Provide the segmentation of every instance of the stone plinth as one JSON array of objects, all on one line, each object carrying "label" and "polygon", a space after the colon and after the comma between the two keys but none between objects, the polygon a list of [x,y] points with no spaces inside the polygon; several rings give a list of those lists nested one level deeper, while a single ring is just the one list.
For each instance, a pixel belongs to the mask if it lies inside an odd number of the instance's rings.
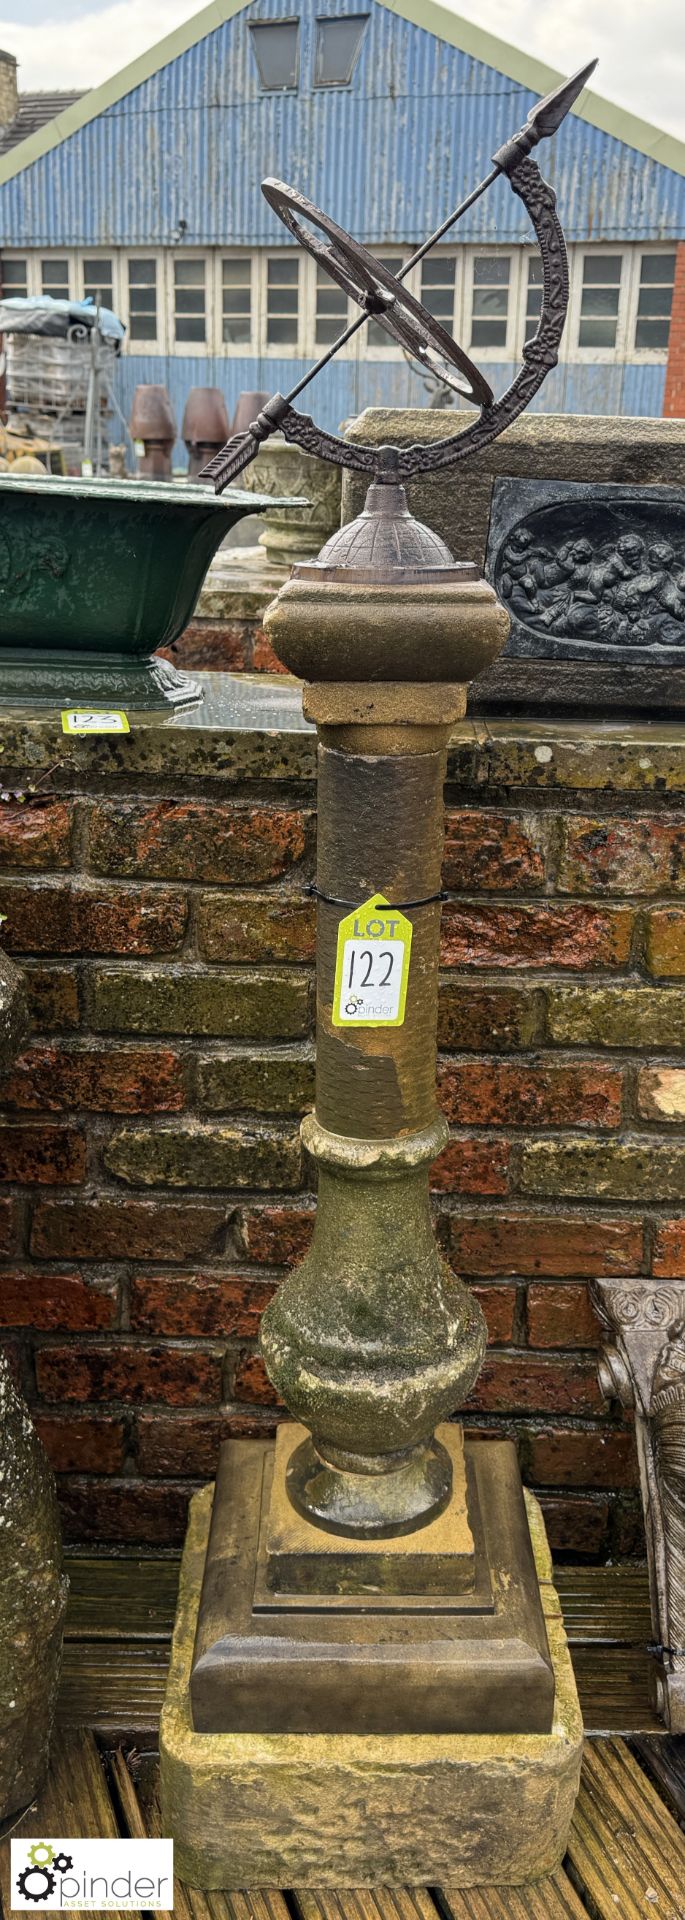
[{"label": "stone plinth", "polygon": [[175,1834],[175,1866],[181,1880],[203,1889],[277,1885],[316,1886],[525,1884],[553,1871],[563,1858],[579,1780],[582,1751],[582,1718],[538,1503],[528,1497],[529,1520],[556,1684],[555,1716],[551,1733],[527,1735],[404,1735],[196,1734],[189,1719],[189,1684],[199,1598],[211,1516],[212,1488],[206,1487],[193,1503],[184,1557],[170,1672],[160,1731],[163,1830]]}]

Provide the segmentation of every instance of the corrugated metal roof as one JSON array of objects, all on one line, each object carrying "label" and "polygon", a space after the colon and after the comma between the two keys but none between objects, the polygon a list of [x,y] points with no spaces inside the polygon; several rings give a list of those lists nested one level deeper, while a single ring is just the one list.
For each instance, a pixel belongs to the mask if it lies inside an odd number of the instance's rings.
[{"label": "corrugated metal roof", "polygon": [[72,106],[84,96],[84,89],[79,90],[39,91],[19,94],[17,112],[10,124],[0,129],[0,155],[7,153],[48,123],[68,107]]},{"label": "corrugated metal roof", "polygon": [[[514,79],[370,0],[370,19],[351,88],[312,88],[314,25],[322,0],[303,0],[300,81],[297,92],[277,94],[261,91],[250,44],[248,21],[283,17],[283,0],[257,0],[193,44],[0,188],[0,231],[15,245],[146,245],[170,242],[184,218],[187,244],[260,245],[285,241],[258,189],[262,175],[273,172],[303,187],[345,225],[369,242],[416,242],[425,236],[490,164],[491,154],[525,117],[537,95]],[[569,239],[671,239],[685,233],[685,177],[573,115],[544,155]],[[530,237],[524,211],[504,183],[481,201],[459,228],[463,239],[510,242]]]}]

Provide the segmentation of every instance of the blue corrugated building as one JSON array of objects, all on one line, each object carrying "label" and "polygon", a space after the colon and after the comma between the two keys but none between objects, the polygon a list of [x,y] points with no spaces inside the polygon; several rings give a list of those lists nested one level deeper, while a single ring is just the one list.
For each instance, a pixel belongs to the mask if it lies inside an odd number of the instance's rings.
[{"label": "blue corrugated building", "polygon": [[[542,64],[429,0],[213,0],[211,4],[109,82],[62,105],[55,95],[43,125],[26,97],[12,98],[12,56],[0,57],[0,248],[5,292],[95,293],[120,313],[129,331],[117,378],[126,411],[138,381],[165,382],[180,418],[188,388],[199,383],[222,386],[231,412],[240,389],[284,389],[346,322],[346,299],[292,244],[260,194],[260,178],[271,173],[293,182],[397,267],[490,165],[491,156],[559,76]],[[669,338],[674,285],[685,272],[685,144],[588,92],[553,144],[540,150],[570,243],[571,302],[560,364],[538,397],[543,407],[597,413],[657,414],[676,410],[682,343]],[[509,382],[527,332],[534,331],[540,296],[537,259],[522,206],[503,182],[482,199],[408,282],[481,362],[496,390]],[[369,328],[354,340],[322,379],[315,401],[317,417],[330,428],[365,405],[428,400],[419,378],[380,330]]]}]

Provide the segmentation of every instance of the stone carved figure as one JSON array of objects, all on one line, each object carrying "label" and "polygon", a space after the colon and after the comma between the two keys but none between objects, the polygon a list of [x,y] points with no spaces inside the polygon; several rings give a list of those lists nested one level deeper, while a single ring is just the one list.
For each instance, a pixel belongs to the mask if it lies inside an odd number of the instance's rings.
[{"label": "stone carved figure", "polygon": [[624,1407],[634,1409],[649,1568],[653,1639],[652,1691],[655,1704],[672,1733],[685,1732],[685,1280],[662,1283],[639,1279],[627,1281],[599,1280],[590,1289],[606,1342],[599,1368],[599,1382],[607,1398],[617,1398]]}]

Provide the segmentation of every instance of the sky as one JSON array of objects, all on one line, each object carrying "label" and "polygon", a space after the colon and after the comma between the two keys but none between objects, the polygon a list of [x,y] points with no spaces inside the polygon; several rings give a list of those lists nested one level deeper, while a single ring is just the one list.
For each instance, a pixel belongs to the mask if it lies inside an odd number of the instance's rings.
[{"label": "sky", "polygon": [[[462,0],[452,9],[561,70],[571,72],[596,54],[600,62],[595,83],[598,92],[685,139],[685,13],[682,0]],[[18,56],[20,89],[87,87],[103,80],[201,9],[191,0],[0,0],[0,46]]]}]

